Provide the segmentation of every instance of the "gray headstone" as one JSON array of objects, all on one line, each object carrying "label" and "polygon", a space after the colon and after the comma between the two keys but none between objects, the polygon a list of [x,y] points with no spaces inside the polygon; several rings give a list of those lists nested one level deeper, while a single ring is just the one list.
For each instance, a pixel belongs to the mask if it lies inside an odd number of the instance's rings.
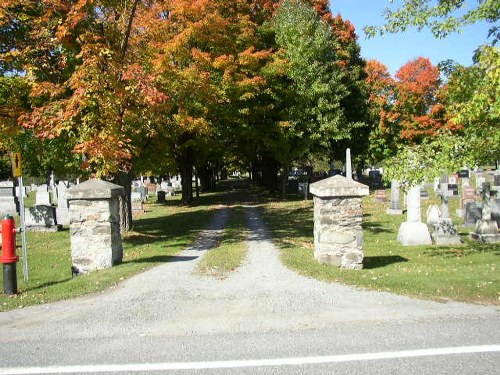
[{"label": "gray headstone", "polygon": [[482,216],[482,203],[474,202],[470,202],[465,204],[464,225],[466,227],[471,228],[475,228],[476,224],[478,220],[481,220]]},{"label": "gray headstone", "polygon": [[6,214],[10,214],[12,216],[17,213],[17,199],[15,196],[14,181],[0,181],[0,219],[4,217]]},{"label": "gray headstone", "polygon": [[27,230],[34,231],[56,231],[60,228],[56,225],[55,214],[55,210],[52,206],[48,205],[37,205],[25,209],[25,225]]},{"label": "gray headstone", "polygon": [[386,212],[389,214],[402,214],[402,210],[400,204],[400,185],[399,181],[395,180],[394,179],[391,183],[391,196],[390,205]]}]

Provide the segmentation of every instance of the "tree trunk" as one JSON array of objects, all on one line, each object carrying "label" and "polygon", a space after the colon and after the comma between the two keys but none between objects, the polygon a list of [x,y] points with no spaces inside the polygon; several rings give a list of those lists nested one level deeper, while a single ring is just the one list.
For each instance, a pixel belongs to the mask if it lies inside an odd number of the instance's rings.
[{"label": "tree trunk", "polygon": [[181,200],[182,204],[190,204],[193,200],[193,190],[192,186],[193,172],[193,164],[190,159],[189,150],[186,150],[185,153],[181,157],[180,163],[180,167],[182,190],[182,198]]},{"label": "tree trunk", "polygon": [[133,223],[132,220],[132,214],[131,195],[132,187],[133,173],[131,170],[127,172],[125,171],[120,171],[114,175],[114,178],[113,182],[125,188],[125,195],[119,199],[120,221],[120,226],[121,232],[131,231]]},{"label": "tree trunk", "polygon": [[287,186],[288,184],[288,164],[285,164],[283,167],[283,171],[281,181],[281,198],[284,199],[285,199]]},{"label": "tree trunk", "polygon": [[196,194],[196,198],[199,198],[199,191],[198,176],[197,169],[195,169],[194,177],[195,179],[195,186]]}]

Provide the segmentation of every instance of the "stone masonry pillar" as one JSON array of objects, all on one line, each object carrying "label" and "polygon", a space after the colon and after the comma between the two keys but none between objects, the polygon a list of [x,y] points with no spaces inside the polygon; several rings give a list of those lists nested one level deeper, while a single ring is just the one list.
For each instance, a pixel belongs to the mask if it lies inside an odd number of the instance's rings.
[{"label": "stone masonry pillar", "polygon": [[361,269],[363,258],[363,232],[361,227],[363,214],[362,207],[362,196],[369,195],[369,187],[346,177],[338,175],[319,181],[310,185],[310,191],[314,196],[314,257],[319,263],[332,265],[348,269]]},{"label": "stone masonry pillar", "polygon": [[67,190],[66,195],[69,205],[71,251],[74,273],[85,273],[99,269],[108,268],[120,262],[123,257],[123,251],[120,231],[119,210],[119,196],[124,196],[124,187],[96,179],[91,179]]}]

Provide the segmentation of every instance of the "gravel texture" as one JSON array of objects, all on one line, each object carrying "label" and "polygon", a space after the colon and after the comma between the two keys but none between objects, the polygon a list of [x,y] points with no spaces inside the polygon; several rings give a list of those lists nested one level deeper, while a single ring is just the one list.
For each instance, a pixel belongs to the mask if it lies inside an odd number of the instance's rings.
[{"label": "gravel texture", "polygon": [[466,317],[470,318],[499,317],[499,308],[492,306],[482,306],[451,302],[443,303],[419,300],[390,294],[360,290],[350,287],[322,282],[301,276],[283,266],[280,262],[277,249],[273,245],[255,206],[247,205],[246,210],[247,223],[250,229],[247,258],[242,266],[228,277],[222,280],[198,274],[194,268],[197,261],[207,251],[215,245],[222,233],[230,210],[230,206],[221,206],[216,212],[211,222],[192,247],[188,248],[172,261],[131,278],[112,290],[72,300],[21,309],[0,314],[3,342],[42,338],[47,339],[60,337],[89,338],[120,336],[176,336],[198,334],[216,334],[326,328],[339,324],[360,322],[376,324],[393,320],[404,321],[419,321]]}]

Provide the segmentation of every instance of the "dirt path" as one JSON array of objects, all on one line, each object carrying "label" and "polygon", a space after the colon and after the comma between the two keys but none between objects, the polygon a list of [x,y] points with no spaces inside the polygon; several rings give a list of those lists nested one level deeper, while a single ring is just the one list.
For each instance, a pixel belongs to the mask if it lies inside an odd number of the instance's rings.
[{"label": "dirt path", "polygon": [[223,231],[230,208],[224,205],[216,212],[211,222],[193,246],[186,249],[174,260],[131,278],[113,290],[73,300],[32,307],[0,314],[0,324],[7,340],[66,337],[85,338],[118,335],[142,335],[147,336],[250,332],[262,332],[276,330],[297,330],[327,327],[342,322],[369,321],[373,323],[394,320],[400,321],[468,317],[498,316],[499,310],[492,306],[480,306],[457,303],[439,303],[424,301],[383,293],[364,291],[336,284],[325,283],[298,275],[281,264],[278,251],[272,243],[256,207],[247,205],[246,216],[250,232],[248,240],[248,253],[244,264],[227,278],[221,280],[197,274],[194,270],[197,260],[214,245]]}]

